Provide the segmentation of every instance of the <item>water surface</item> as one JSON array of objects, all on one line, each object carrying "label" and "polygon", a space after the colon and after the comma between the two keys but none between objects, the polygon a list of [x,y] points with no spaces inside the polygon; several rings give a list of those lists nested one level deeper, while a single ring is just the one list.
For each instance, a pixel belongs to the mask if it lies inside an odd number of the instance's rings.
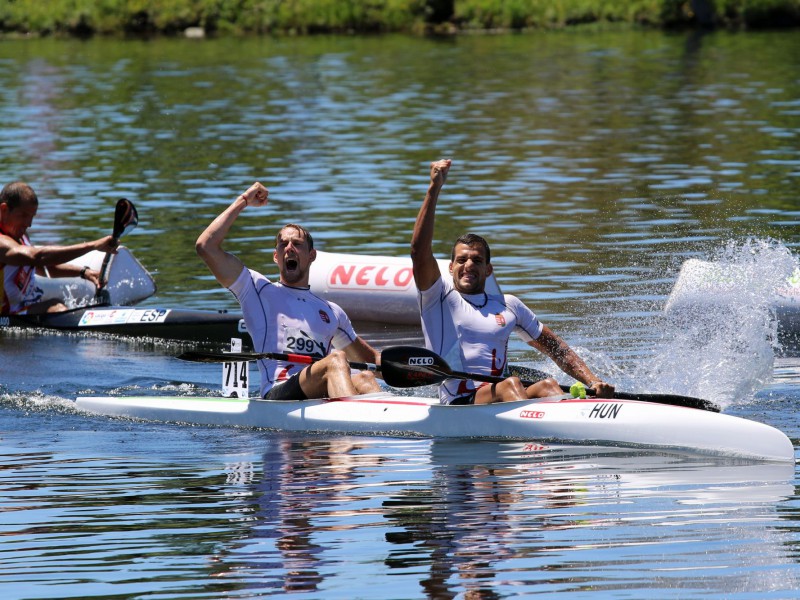
[{"label": "water surface", "polygon": [[[124,242],[153,274],[160,289],[146,305],[236,309],[234,298],[216,284],[194,253],[194,240],[206,224],[255,179],[270,187],[271,206],[240,218],[226,247],[271,275],[271,237],[283,222],[300,221],[311,229],[320,248],[335,252],[405,256],[432,160],[448,156],[455,161],[440,201],[435,251],[445,257],[455,236],[470,229],[488,236],[502,289],[518,295],[621,389],[680,392],[720,400],[727,413],[766,422],[800,439],[800,362],[777,346],[769,298],[794,267],[800,237],[799,38],[790,32],[688,35],[639,32],[476,36],[454,38],[330,37],[227,40],[17,40],[0,43],[0,172],[3,182],[24,178],[38,190],[42,205],[31,235],[36,243],[68,243],[110,233],[116,199],[128,196],[139,208],[140,225]],[[195,395],[218,393],[220,368],[176,361],[181,345],[0,330],[0,592],[4,598],[260,598],[283,594],[299,598],[511,598],[545,594],[584,598],[791,598],[797,595],[798,479],[793,465],[767,465],[676,454],[538,444],[305,435],[136,422],[88,415],[73,409],[76,395],[142,393]],[[681,264],[693,256],[742,267],[750,274],[739,293],[690,320],[662,312]],[[417,337],[420,332],[358,325],[379,346]],[[517,340],[510,348],[513,361],[553,369]]]}]

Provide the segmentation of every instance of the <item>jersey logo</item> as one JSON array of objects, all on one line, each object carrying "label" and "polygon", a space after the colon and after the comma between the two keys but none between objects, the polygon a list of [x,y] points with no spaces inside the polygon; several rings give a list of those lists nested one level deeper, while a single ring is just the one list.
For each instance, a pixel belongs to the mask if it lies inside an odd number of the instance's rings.
[{"label": "jersey logo", "polygon": [[492,352],[492,356],[491,375],[496,376],[500,376],[504,373],[507,356],[501,365],[497,365],[497,349],[493,347]]},{"label": "jersey logo", "polygon": [[328,324],[330,323],[330,318],[328,314],[324,310],[320,309],[319,312],[320,318],[321,316],[322,321]]},{"label": "jersey logo", "polygon": [[498,326],[503,327],[506,325],[506,321],[502,313],[498,313],[494,316]]}]

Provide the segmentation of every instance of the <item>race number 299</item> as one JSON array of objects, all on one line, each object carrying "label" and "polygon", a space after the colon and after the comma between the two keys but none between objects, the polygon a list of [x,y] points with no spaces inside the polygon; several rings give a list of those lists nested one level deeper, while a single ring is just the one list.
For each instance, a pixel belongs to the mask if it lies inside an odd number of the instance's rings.
[{"label": "race number 299", "polygon": [[[223,364],[223,371],[222,392],[225,397],[232,397],[245,398],[249,397],[249,362],[227,362]],[[231,341],[231,352],[241,352],[241,339],[233,338]]]}]

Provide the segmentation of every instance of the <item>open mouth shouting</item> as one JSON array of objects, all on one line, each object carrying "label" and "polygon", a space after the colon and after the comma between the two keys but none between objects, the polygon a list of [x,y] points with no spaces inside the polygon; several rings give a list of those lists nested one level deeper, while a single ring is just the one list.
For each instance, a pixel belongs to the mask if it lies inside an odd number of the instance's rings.
[{"label": "open mouth shouting", "polygon": [[300,257],[293,253],[284,256],[283,267],[281,272],[281,276],[284,282],[293,285],[306,285],[302,282],[307,275],[307,269],[303,269],[301,264]]}]

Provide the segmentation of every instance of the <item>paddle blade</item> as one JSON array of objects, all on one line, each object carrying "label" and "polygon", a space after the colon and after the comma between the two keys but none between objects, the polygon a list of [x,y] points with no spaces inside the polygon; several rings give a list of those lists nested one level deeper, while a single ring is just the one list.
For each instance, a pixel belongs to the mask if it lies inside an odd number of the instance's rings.
[{"label": "paddle blade", "polygon": [[115,239],[118,239],[135,228],[138,223],[138,213],[133,203],[125,198],[121,198],[116,205],[113,232],[112,234]]},{"label": "paddle blade", "polygon": [[687,396],[670,394],[631,393],[615,391],[614,397],[620,399],[648,402],[693,408],[713,412],[721,412],[721,407],[713,402],[705,399]]},{"label": "paddle blade", "polygon": [[392,387],[405,388],[437,384],[447,379],[452,371],[447,363],[436,354],[424,348],[405,346],[388,347],[381,352],[381,371],[384,381]]}]

